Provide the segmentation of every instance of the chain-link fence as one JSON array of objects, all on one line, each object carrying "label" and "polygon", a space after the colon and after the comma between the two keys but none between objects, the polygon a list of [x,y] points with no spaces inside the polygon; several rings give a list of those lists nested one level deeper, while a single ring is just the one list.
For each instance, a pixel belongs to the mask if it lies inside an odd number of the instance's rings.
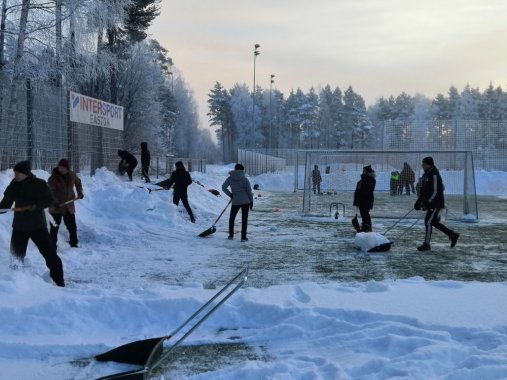
[{"label": "chain-link fence", "polygon": [[68,93],[65,89],[46,85],[33,85],[28,79],[17,91],[16,95],[13,99],[9,90],[9,83],[2,83],[0,89],[3,101],[0,111],[0,134],[1,169],[6,169],[13,166],[17,162],[23,160],[31,160],[33,168],[49,170],[63,157],[70,158],[74,170],[83,173],[93,173],[98,167],[106,167],[111,170],[116,170],[118,161],[117,150],[123,147],[123,131],[73,122],[69,121],[69,108]]},{"label": "chain-link fence", "polygon": [[263,173],[280,171],[286,168],[286,159],[267,154],[267,150],[261,151],[262,150],[253,151],[238,149],[238,162],[244,164],[246,173],[250,175],[258,175]]}]

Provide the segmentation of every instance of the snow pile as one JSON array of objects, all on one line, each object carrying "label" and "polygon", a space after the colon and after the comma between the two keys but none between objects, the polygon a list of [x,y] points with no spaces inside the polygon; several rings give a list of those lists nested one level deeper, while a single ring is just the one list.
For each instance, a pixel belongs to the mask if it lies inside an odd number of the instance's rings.
[{"label": "snow pile", "polygon": [[356,234],[354,242],[357,247],[362,251],[367,252],[371,249],[390,242],[386,237],[379,233],[373,232],[361,232]]}]

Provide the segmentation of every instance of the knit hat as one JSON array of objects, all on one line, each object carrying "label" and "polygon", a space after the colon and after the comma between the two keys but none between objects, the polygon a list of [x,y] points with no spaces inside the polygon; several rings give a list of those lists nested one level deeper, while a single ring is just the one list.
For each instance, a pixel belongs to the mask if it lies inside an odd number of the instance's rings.
[{"label": "knit hat", "polygon": [[31,166],[30,161],[26,160],[27,161],[22,161],[17,163],[13,168],[14,172],[18,172],[26,175],[30,175],[31,173]]},{"label": "knit hat", "polygon": [[434,161],[432,157],[430,156],[423,158],[422,163],[429,164],[427,165],[434,166]]},{"label": "knit hat", "polygon": [[147,142],[141,142],[141,148],[142,150],[146,150],[148,147],[148,146]]},{"label": "knit hat", "polygon": [[364,167],[363,166],[363,171],[366,171],[368,173],[372,173],[376,172],[372,169],[371,165],[369,165]]},{"label": "knit hat", "polygon": [[245,169],[243,165],[239,163],[237,163],[234,168],[236,170],[243,170]]},{"label": "knit hat", "polygon": [[69,170],[70,170],[70,165],[69,160],[65,159],[61,159],[58,163],[58,166],[60,166],[64,167]]},{"label": "knit hat", "polygon": [[176,168],[180,168],[178,167],[184,168],[184,165],[182,161],[177,161],[175,164]]}]

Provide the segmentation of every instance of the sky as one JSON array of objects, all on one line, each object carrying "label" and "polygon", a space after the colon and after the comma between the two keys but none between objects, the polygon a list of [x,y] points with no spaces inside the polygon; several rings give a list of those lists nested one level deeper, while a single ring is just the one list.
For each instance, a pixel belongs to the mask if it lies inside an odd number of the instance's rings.
[{"label": "sky", "polygon": [[327,84],[345,90],[349,85],[365,99],[367,106],[382,96],[397,95],[404,91],[411,95],[418,93],[433,97],[440,93],[446,93],[452,84],[461,91],[467,83],[482,90],[491,83],[505,88],[507,52],[507,2],[503,0],[301,0],[212,0],[162,0],[161,13],[150,29],[151,38],[158,40],[168,51],[176,66],[194,94],[198,106],[201,126],[208,127],[207,106],[207,94],[217,81],[229,89],[236,83],[244,83],[253,88],[253,53],[255,44],[261,45],[256,63],[256,84],[269,90],[270,75],[275,74],[274,87],[288,95],[291,89],[302,88],[306,93],[311,86],[319,89]]}]

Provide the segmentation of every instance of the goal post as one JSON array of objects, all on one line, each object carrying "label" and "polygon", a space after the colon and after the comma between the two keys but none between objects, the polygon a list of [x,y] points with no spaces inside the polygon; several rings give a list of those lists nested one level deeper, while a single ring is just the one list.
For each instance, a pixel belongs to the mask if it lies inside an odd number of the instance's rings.
[{"label": "goal post", "polygon": [[[417,184],[423,173],[421,165],[423,157],[432,156],[443,180],[445,190],[446,212],[447,219],[474,222],[478,220],[478,213],[473,156],[471,151],[401,151],[341,150],[299,150],[295,173],[297,178],[303,178],[303,214],[308,215],[329,216],[330,204],[340,202],[346,205],[348,215],[356,214],[353,205],[353,193],[364,166],[371,165],[375,171],[376,178],[375,201],[371,215],[375,218],[401,218],[412,208],[417,198],[418,191]],[[414,177],[402,175],[402,170],[407,164],[414,173]],[[318,185],[315,180],[318,175],[313,171],[319,169],[321,181]],[[408,217],[415,217],[418,213],[413,213]],[[301,186],[300,182],[295,184],[295,188]]]}]

